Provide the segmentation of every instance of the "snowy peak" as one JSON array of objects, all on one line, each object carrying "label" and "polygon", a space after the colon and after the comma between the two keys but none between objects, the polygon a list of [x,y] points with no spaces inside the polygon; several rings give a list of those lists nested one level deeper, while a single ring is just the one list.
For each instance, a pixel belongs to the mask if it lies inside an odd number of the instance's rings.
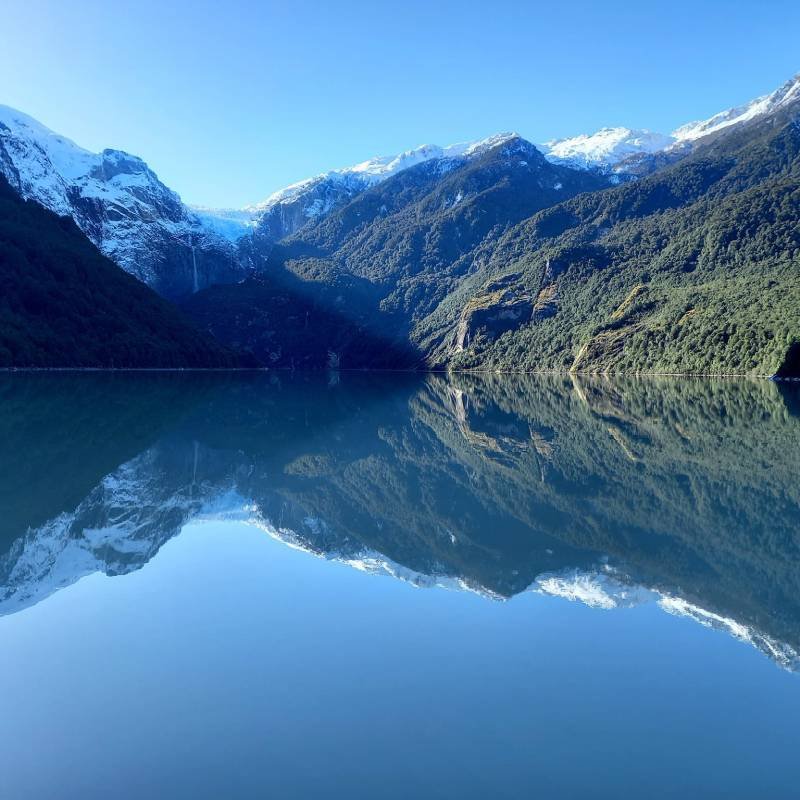
[{"label": "snowy peak", "polygon": [[680,126],[670,134],[623,127],[606,127],[592,134],[550,140],[536,148],[516,133],[498,133],[483,139],[444,146],[425,144],[394,155],[377,157],[296,182],[243,209],[191,208],[182,203],[179,195],[164,185],[142,159],[114,148],[92,153],[21,112],[0,104],[0,172],[24,198],[34,200],[58,214],[71,216],[92,242],[119,266],[168,297],[178,297],[215,283],[238,282],[249,270],[260,268],[273,243],[295,233],[313,220],[320,220],[359,194],[403,171],[427,163],[443,172],[492,151],[508,159],[507,168],[532,163],[544,156],[549,162],[577,169],[598,171],[616,181],[643,175],[690,152],[704,137],[800,103],[800,74],[775,91],[701,121]]},{"label": "snowy peak", "polygon": [[7,106],[0,106],[0,170],[19,193],[27,199],[34,199],[58,214],[65,215],[72,213],[67,188],[74,181],[85,177],[96,163],[96,156],[79,147],[69,140],[54,133],[30,117]]},{"label": "snowy peak", "polygon": [[253,227],[261,242],[274,242],[296,232],[311,220],[323,218],[335,208],[344,204],[357,194],[378,184],[405,170],[426,163],[440,163],[443,170],[478,157],[492,150],[520,143],[531,150],[535,149],[515,133],[499,133],[481,140],[458,143],[444,147],[426,144],[393,156],[376,157],[352,166],[333,170],[295,183],[275,192],[263,201],[238,212],[206,209],[198,210],[205,224],[228,232],[233,239],[243,236]]},{"label": "snowy peak", "polygon": [[[98,197],[109,194],[112,188],[125,192],[136,187],[146,187],[174,203],[180,204],[179,196],[162,184],[142,159],[120,150],[106,149],[98,154],[85,150],[70,140],[53,132],[32,118],[6,106],[0,106],[0,143],[5,151],[8,176],[24,197],[35,199],[58,213],[71,213],[75,194],[81,197]],[[117,193],[113,200],[124,201]]]},{"label": "snowy peak", "polygon": [[394,156],[377,157],[348,168],[337,170],[326,174],[352,174],[368,176],[375,182],[382,181],[403,170],[431,160],[454,159],[467,159],[477,157],[496,147],[500,146],[520,137],[515,133],[499,133],[480,140],[453,144],[443,147],[437,145],[425,144]]},{"label": "snowy peak", "polygon": [[0,105],[0,135],[7,139],[13,136],[26,140],[41,156],[47,158],[61,177],[66,180],[73,180],[87,175],[96,161],[96,155],[80,147],[70,140],[54,132],[30,116],[8,106]]},{"label": "snowy peak", "polygon": [[184,294],[220,279],[235,280],[242,271],[233,261],[232,247],[223,225],[211,225],[184,205],[177,194],[166,186],[141,158],[117,149],[106,149],[99,153],[92,153],[53,131],[27,115],[6,106],[0,106],[0,172],[23,198],[33,200],[59,215],[71,217],[98,249],[128,272],[168,296]]},{"label": "snowy peak", "polygon": [[605,167],[614,167],[626,158],[643,153],[648,154],[656,153],[670,146],[675,141],[672,137],[642,129],[633,129],[622,127],[602,128],[592,135],[583,134],[578,136],[548,141],[540,147],[551,162],[584,169],[601,165]]},{"label": "snowy peak", "polygon": [[692,122],[679,127],[667,135],[643,129],[633,129],[622,127],[604,128],[594,133],[549,141],[540,146],[546,158],[552,162],[577,168],[624,173],[636,163],[637,158],[678,150],[708,135],[777,111],[800,99],[800,75],[797,75],[775,91],[744,104],[718,113],[706,120]]},{"label": "snowy peak", "polygon": [[486,138],[471,142],[458,143],[443,147],[436,145],[425,144],[395,156],[375,158],[336,172],[368,175],[377,181],[383,180],[403,170],[431,160],[473,158],[520,137],[515,133],[499,133]]},{"label": "snowy peak", "polygon": [[779,110],[800,99],[800,73],[775,91],[755,99],[746,104],[723,111],[706,120],[688,123],[676,129],[672,135],[677,142],[691,141],[731,126],[736,125]]},{"label": "snowy peak", "polygon": [[337,169],[297,182],[275,192],[263,201],[243,210],[255,214],[266,211],[278,204],[295,201],[324,182],[341,185],[346,190],[359,191],[381,182],[404,170],[432,160],[459,159],[468,159],[478,157],[492,149],[521,138],[517,133],[498,133],[481,140],[458,143],[443,147],[430,144],[424,144],[396,155],[375,157],[349,167]]}]

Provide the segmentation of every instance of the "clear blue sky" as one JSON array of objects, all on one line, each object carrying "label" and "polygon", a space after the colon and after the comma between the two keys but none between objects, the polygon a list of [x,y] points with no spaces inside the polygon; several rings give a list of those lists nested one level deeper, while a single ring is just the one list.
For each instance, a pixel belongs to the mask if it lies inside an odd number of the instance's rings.
[{"label": "clear blue sky", "polygon": [[0,36],[0,101],[24,111],[91,150],[114,146],[142,156],[187,202],[237,206],[260,199],[281,186],[325,170],[426,143],[445,144],[514,129],[535,142],[618,124],[664,131],[776,88],[800,69],[800,1],[696,0],[664,3],[602,2],[438,2],[354,0],[264,2],[185,0],[4,0]]}]

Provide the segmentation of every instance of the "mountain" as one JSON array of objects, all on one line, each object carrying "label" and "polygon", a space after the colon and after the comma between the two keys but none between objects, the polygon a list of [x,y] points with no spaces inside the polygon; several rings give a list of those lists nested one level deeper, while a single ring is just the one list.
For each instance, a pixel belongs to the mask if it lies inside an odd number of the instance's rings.
[{"label": "mountain", "polygon": [[241,209],[218,209],[194,207],[194,211],[201,219],[204,225],[238,244],[242,251],[242,257],[251,269],[258,271],[273,244],[322,219],[366,190],[377,185],[402,171],[427,162],[437,162],[442,173],[452,167],[478,157],[492,148],[518,137],[512,133],[501,133],[478,141],[454,144],[449,146],[423,145],[393,156],[376,157],[350,167],[336,169],[298,182],[277,191],[261,202]]},{"label": "mountain", "polygon": [[673,137],[641,129],[631,129],[624,127],[602,128],[593,134],[548,141],[540,147],[550,162],[586,169],[595,169],[605,172],[627,174],[630,163],[642,156],[650,156],[667,150],[676,142]]},{"label": "mountain", "polygon": [[96,570],[117,576],[141,568],[190,521],[235,519],[253,525],[272,537],[317,556],[423,586],[468,590],[497,601],[527,591],[553,594],[606,610],[648,601],[724,631],[759,648],[787,668],[800,667],[800,630],[797,450],[785,446],[799,431],[797,387],[761,381],[613,380],[571,376],[430,376],[344,374],[337,381],[321,374],[203,373],[147,375],[8,375],[0,384],[0,486],[7,489],[0,529],[0,613],[15,613]]},{"label": "mountain", "polygon": [[69,217],[60,217],[32,201],[24,201],[0,175],[0,367],[233,367],[240,359],[195,328],[174,307],[100,253]]},{"label": "mountain", "polygon": [[619,127],[535,146],[516,134],[501,134],[471,143],[441,147],[426,145],[393,157],[377,158],[296,183],[245,209],[187,208],[141,160],[118,151],[91,154],[15,111],[0,108],[0,168],[20,193],[73,218],[91,240],[122,267],[179,304],[204,329],[266,367],[410,367],[738,373],[793,375],[800,370],[800,337],[797,330],[796,151],[800,75],[772,93],[664,135]]},{"label": "mountain", "polygon": [[773,92],[755,99],[745,104],[718,113],[706,120],[692,122],[682,125],[667,135],[642,129],[633,130],[625,127],[604,128],[593,134],[551,140],[541,145],[542,151],[552,162],[615,174],[620,178],[640,174],[643,168],[655,169],[666,161],[686,154],[698,140],[778,111],[794,103],[800,96],[800,75],[797,75]]},{"label": "mountain", "polygon": [[[277,243],[270,242],[264,255],[267,262],[257,277],[235,287],[212,287],[188,299],[183,307],[198,323],[231,344],[254,339],[276,342],[282,335],[279,314],[262,315],[265,309],[274,309],[276,287],[291,287],[292,295],[336,315],[350,331],[361,332],[342,343],[331,338],[329,322],[317,312],[306,319],[317,363],[331,350],[340,366],[383,366],[386,345],[409,355],[399,365],[424,364],[424,353],[413,336],[414,326],[448,297],[473,270],[488,246],[519,221],[566,198],[611,185],[605,176],[549,163],[533,145],[516,135],[506,135],[442,157],[437,151],[416,165],[395,172]],[[246,294],[257,300],[259,321],[254,314],[232,315],[227,309],[241,307]],[[287,346],[270,350],[270,363],[285,365],[294,354]],[[378,348],[352,347],[366,337],[379,344]]]},{"label": "mountain", "polygon": [[[434,349],[433,361],[459,369],[510,369],[612,372],[800,374],[800,94],[788,94],[771,113],[755,115],[738,125],[726,125],[699,139],[688,156],[648,176],[605,191],[581,195],[536,214],[497,240],[487,264],[476,274],[470,291],[448,297],[448,305],[426,322]],[[499,328],[490,323],[524,295],[534,309],[516,324]]]},{"label": "mountain", "polygon": [[[284,344],[253,351],[263,364],[266,355],[280,366],[301,355],[323,365],[329,352],[341,366],[374,367],[386,341],[411,355],[398,364],[465,370],[501,369],[787,375],[800,373],[800,288],[798,273],[799,84],[795,81],[763,99],[683,130],[689,145],[648,153],[661,164],[624,177],[604,169],[567,166],[517,136],[506,138],[468,161],[432,159],[392,175],[268,248],[259,277],[226,291],[214,286],[192,297],[184,308],[198,323],[231,344],[257,340]],[[289,296],[280,285],[320,310],[303,318],[305,337],[313,351],[293,352],[275,304],[276,291],[285,305]],[[351,332],[344,343],[321,312],[327,309]],[[350,349],[362,333],[379,347]],[[249,302],[258,313],[242,311]]]},{"label": "mountain", "polygon": [[177,194],[165,186],[142,159],[118,150],[107,149],[98,154],[88,152],[69,140],[51,131],[29,116],[6,106],[0,106],[0,173],[23,198],[33,200],[61,216],[70,216],[100,251],[129,273],[167,297],[179,296],[213,283],[240,280],[245,273],[233,243],[184,205]]},{"label": "mountain", "polygon": [[250,214],[254,228],[254,237],[264,243],[275,242],[293,234],[309,222],[323,218],[333,210],[343,205],[358,194],[409,168],[428,162],[438,162],[442,171],[480,156],[489,150],[518,137],[512,133],[501,133],[481,140],[442,147],[435,145],[423,145],[395,156],[377,157],[347,168],[337,169],[291,185],[274,193],[264,201],[244,210]]},{"label": "mountain", "polygon": [[86,150],[21,112],[0,104],[0,172],[24,199],[31,199],[62,216],[71,216],[93,243],[122,268],[170,299],[183,297],[209,285],[235,283],[260,270],[272,244],[346,203],[352,197],[409,167],[429,161],[449,162],[466,161],[514,135],[500,133],[487,139],[443,147],[427,144],[395,156],[374,158],[351,167],[335,170],[291,185],[270,195],[265,201],[242,209],[221,209],[186,206],[175,192],[164,185],[142,159],[119,150],[107,149],[98,154]]},{"label": "mountain", "polygon": [[[519,136],[513,133],[499,133],[482,140],[446,146],[424,145],[397,155],[374,158],[348,168],[334,170],[293,184],[274,193],[263,202],[241,209],[196,209],[231,238],[239,239],[257,227],[265,239],[277,241],[296,232],[308,223],[323,217],[361,192],[404,170],[430,160],[454,160],[476,157],[494,147]],[[591,134],[550,140],[537,147],[553,163],[581,169],[593,169],[623,178],[640,174],[645,167],[650,170],[686,154],[696,140],[722,130],[774,112],[789,104],[800,95],[800,74],[773,92],[743,105],[720,112],[706,120],[687,123],[668,134],[623,127],[608,127]]]}]

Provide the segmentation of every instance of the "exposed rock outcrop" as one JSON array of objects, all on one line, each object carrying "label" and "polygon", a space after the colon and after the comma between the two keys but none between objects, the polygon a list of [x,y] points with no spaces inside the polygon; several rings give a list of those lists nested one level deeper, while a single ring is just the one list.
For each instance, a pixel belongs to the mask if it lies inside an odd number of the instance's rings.
[{"label": "exposed rock outcrop", "polygon": [[465,349],[476,336],[482,336],[491,341],[508,331],[513,330],[531,321],[534,310],[534,303],[530,294],[519,285],[521,274],[514,273],[489,282],[480,293],[473,297],[463,308],[455,334],[454,351],[459,352]]}]

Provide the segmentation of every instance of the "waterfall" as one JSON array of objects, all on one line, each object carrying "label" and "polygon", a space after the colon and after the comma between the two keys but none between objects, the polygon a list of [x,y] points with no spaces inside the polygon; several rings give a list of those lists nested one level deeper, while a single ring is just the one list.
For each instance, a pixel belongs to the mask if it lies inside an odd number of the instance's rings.
[{"label": "waterfall", "polygon": [[196,293],[199,291],[199,285],[197,269],[195,249],[193,242],[193,238],[190,236],[190,245],[192,254],[193,270],[193,292]]}]

